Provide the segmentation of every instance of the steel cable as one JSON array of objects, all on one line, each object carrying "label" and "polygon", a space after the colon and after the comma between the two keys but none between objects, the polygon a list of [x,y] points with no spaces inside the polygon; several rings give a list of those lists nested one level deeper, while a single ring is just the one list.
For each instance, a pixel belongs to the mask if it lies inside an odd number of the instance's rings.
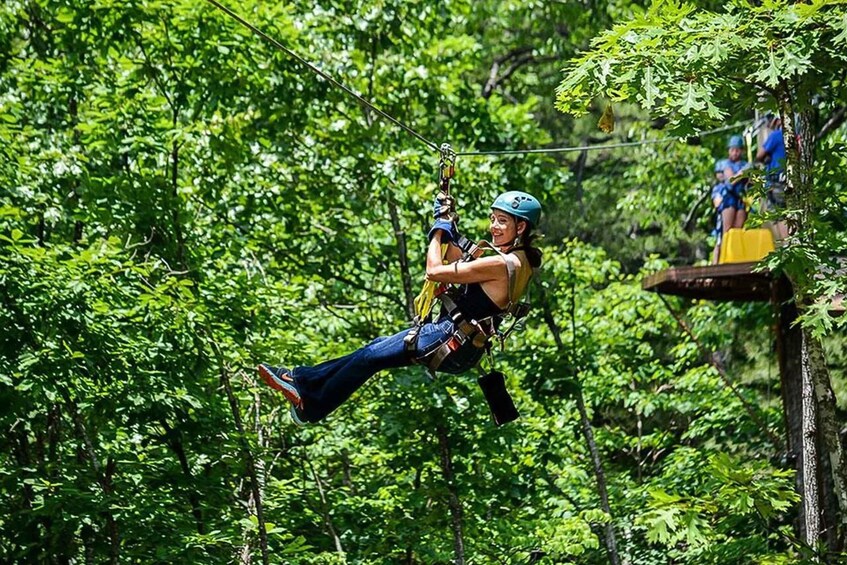
[{"label": "steel cable", "polygon": [[269,36],[233,11],[216,0],[206,0],[211,4],[225,13],[242,25],[274,46],[295,59],[315,73],[357,100],[360,104],[370,109],[407,132],[422,142],[431,149],[437,150],[439,146],[422,135],[409,126],[385,112],[354,91],[276,40]]},{"label": "steel cable", "polygon": [[[398,119],[377,107],[371,102],[278,41],[271,37],[227,7],[216,0],[206,0],[211,4],[272,45],[295,59],[313,72],[355,99],[359,103],[383,117],[402,129],[423,143],[432,150],[439,150],[438,145]],[[681,138],[675,137],[663,137],[665,138],[607,144],[507,150],[492,150],[457,152],[456,156],[496,156],[538,154],[549,154],[590,151],[608,150],[629,147],[633,147],[677,141]],[[747,122],[743,121],[698,133],[698,138],[729,130],[739,127]]]},{"label": "steel cable", "polygon": [[[664,138],[608,144],[575,146],[543,148],[506,150],[475,151],[465,152],[457,152],[457,156],[489,156],[535,154],[544,154],[593,151],[631,147],[677,141],[681,138],[674,137],[664,137]],[[699,133],[696,137],[701,137],[735,129],[748,122],[745,121],[736,122],[736,123]]]}]

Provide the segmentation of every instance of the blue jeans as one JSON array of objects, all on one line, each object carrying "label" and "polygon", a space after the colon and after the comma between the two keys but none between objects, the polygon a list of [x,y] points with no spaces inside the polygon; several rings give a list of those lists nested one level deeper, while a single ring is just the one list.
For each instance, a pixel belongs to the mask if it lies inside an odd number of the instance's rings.
[{"label": "blue jeans", "polygon": [[[391,336],[377,338],[363,347],[349,354],[312,367],[304,366],[295,367],[291,373],[303,401],[302,416],[305,421],[316,422],[324,418],[342,404],[372,376],[382,370],[413,365],[413,361],[405,349],[404,339],[411,329],[406,329]],[[419,334],[416,354],[418,358],[429,353],[448,340],[453,333],[453,321],[446,317],[436,322],[423,325]],[[464,372],[477,364],[484,351],[468,342],[446,358],[438,371],[456,374]]]},{"label": "blue jeans", "polygon": [[746,191],[746,184],[739,182],[731,185],[727,182],[716,184],[712,191],[712,199],[718,196],[722,199],[715,212],[720,215],[723,210],[733,208],[737,210],[741,210],[745,209],[745,204],[743,198]]}]

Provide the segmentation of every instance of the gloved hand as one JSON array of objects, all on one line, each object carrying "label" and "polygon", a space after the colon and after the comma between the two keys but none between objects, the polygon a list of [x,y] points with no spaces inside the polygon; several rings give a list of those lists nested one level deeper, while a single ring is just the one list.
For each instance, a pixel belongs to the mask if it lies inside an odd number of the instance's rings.
[{"label": "gloved hand", "polygon": [[428,234],[428,240],[431,240],[437,230],[444,230],[441,239],[441,243],[449,243],[457,240],[459,236],[455,223],[447,219],[441,218],[435,221]]},{"label": "gloved hand", "polygon": [[453,197],[440,190],[436,195],[433,205],[433,215],[434,219],[449,219],[451,215],[455,215],[455,201]]}]

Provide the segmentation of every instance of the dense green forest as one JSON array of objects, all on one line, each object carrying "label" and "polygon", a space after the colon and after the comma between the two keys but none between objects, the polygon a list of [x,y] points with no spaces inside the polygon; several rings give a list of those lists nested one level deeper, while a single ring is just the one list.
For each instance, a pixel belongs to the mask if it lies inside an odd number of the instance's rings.
[{"label": "dense green forest", "polygon": [[[381,373],[324,422],[297,428],[282,397],[259,381],[253,368],[260,361],[308,366],[409,326],[413,296],[423,281],[426,240],[438,178],[438,153],[203,0],[4,0],[0,20],[0,561],[55,563],[500,563],[693,564],[839,562],[847,537],[847,462],[841,445],[847,404],[847,317],[832,313],[833,299],[844,293],[847,238],[847,5],[838,2],[574,0],[403,0],[232,2],[229,6],[269,35],[426,137],[462,152],[643,142],[618,148],[539,154],[458,156],[454,184],[462,233],[474,239],[487,237],[489,204],[502,190],[526,190],[541,199],[544,264],[531,289],[532,313],[496,358],[522,417],[500,428],[493,423],[474,374],[427,376],[422,366]],[[798,313],[798,354],[783,356],[802,375],[803,419],[787,408],[795,395],[784,388],[776,337],[781,303],[680,299],[642,291],[642,278],[666,267],[709,263],[715,217],[709,200],[715,160],[725,156],[727,140],[768,110],[782,117],[786,135],[787,207],[770,215],[754,214],[749,224],[782,218],[792,234],[765,262],[773,274],[789,279]],[[797,422],[817,460],[816,480],[803,479],[789,432]],[[753,173],[754,191],[764,192],[764,180]]]}]

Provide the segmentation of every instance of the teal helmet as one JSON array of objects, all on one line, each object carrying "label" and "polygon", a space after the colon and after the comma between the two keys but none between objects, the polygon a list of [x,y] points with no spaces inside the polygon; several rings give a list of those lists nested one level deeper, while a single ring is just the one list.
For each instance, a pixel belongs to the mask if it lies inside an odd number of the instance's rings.
[{"label": "teal helmet", "polygon": [[728,148],[744,148],[745,144],[742,135],[734,135],[730,137],[728,144]]},{"label": "teal helmet", "polygon": [[537,227],[541,217],[541,206],[537,199],[528,193],[520,191],[508,191],[499,195],[491,205],[492,209],[500,210],[518,218],[526,221],[533,227]]}]

